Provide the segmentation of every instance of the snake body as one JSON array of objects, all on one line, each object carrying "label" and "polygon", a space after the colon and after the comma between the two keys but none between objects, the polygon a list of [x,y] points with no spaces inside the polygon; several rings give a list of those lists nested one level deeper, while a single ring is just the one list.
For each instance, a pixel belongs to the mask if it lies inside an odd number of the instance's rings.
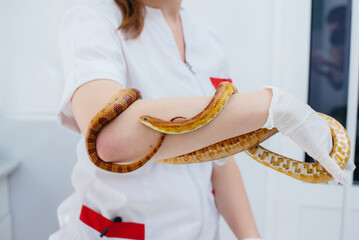
[{"label": "snake body", "polygon": [[193,131],[208,124],[212,120],[218,115],[225,105],[231,96],[237,91],[233,84],[223,84],[219,87],[218,87],[214,97],[211,100],[204,110],[195,116],[190,119],[186,119],[179,121],[167,121],[146,115],[140,117],[140,121],[144,124],[148,126],[157,131],[168,134],[179,134]]},{"label": "snake body", "polygon": [[166,134],[161,134],[161,135],[155,147],[146,156],[139,160],[135,162],[127,164],[117,164],[105,161],[100,158],[97,152],[96,147],[96,140],[99,133],[101,129],[131,105],[135,101],[141,98],[141,95],[139,91],[135,89],[120,89],[108,102],[92,119],[89,125],[86,135],[86,139],[85,143],[88,154],[91,161],[98,167],[105,170],[112,172],[118,173],[122,173],[131,172],[143,166],[158,150],[162,144]]},{"label": "snake body", "polygon": [[[230,83],[224,82],[219,85],[215,94],[211,101],[202,112],[190,119],[186,119],[178,121],[166,121],[149,116],[141,116],[139,121],[155,130],[161,132],[161,136],[157,144],[150,153],[143,158],[133,163],[127,164],[116,164],[103,161],[98,155],[96,149],[96,138],[101,129],[141,96],[139,91],[135,89],[120,90],[115,95],[101,111],[96,114],[90,123],[86,137],[86,145],[90,159],[95,165],[105,170],[113,172],[122,173],[134,171],[145,164],[157,151],[161,145],[166,134],[178,134],[193,131],[209,123],[214,117],[218,115],[223,108],[230,97],[236,92],[236,88]],[[272,152],[258,145],[279,131],[275,129],[258,129],[258,130],[219,142],[198,150],[176,157],[160,160],[159,162],[171,164],[184,164],[210,161],[230,156],[243,151],[255,160],[275,170],[302,181],[313,183],[322,183],[331,180],[332,176],[318,163],[305,163],[288,158]],[[342,125],[334,119],[326,115],[318,113],[329,123],[333,138],[333,149],[330,155],[343,170],[349,160],[350,150],[350,142],[347,133]]]}]

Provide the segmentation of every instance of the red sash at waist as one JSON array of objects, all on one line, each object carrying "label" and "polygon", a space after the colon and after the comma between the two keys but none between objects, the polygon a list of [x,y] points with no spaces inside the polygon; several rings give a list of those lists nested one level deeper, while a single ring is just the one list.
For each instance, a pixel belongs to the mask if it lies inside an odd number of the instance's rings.
[{"label": "red sash at waist", "polygon": [[[141,240],[145,240],[145,225],[140,223],[126,222],[114,222],[89,208],[83,205],[80,216],[80,220],[92,228],[98,231],[101,235],[109,238],[113,237],[114,238],[123,238]],[[119,217],[115,219],[120,219]]]}]

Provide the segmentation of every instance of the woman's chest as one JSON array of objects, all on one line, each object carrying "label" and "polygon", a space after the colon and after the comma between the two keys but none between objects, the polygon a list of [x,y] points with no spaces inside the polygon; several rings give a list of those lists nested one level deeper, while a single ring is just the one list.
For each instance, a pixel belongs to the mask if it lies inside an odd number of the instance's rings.
[{"label": "woman's chest", "polygon": [[225,79],[229,78],[226,56],[223,50],[223,46],[204,31],[195,34],[195,29],[184,28],[185,44],[185,52],[186,64],[182,60],[176,42],[170,30],[163,27],[153,24],[153,26],[145,28],[138,39],[125,41],[123,51],[126,62],[126,69],[127,87],[137,88],[141,91],[144,98],[180,97],[210,95],[214,94],[215,88],[210,78]]}]

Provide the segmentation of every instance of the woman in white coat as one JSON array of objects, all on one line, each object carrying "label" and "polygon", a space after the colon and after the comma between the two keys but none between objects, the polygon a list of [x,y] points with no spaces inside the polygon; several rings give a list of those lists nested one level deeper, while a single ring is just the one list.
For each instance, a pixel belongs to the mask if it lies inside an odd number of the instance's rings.
[{"label": "woman in white coat", "polygon": [[[97,141],[97,149],[101,158],[109,162],[127,163],[135,161],[147,154],[157,141],[160,134],[140,124],[138,117],[144,114],[166,119],[178,116],[190,117],[201,111],[206,105],[221,81],[231,81],[225,51],[220,39],[212,30],[200,23],[181,7],[182,0],[105,0],[101,4],[75,6],[66,13],[60,28],[59,40],[62,54],[66,84],[58,115],[62,125],[82,134],[77,147],[78,158],[71,180],[76,191],[61,204],[58,210],[60,230],[53,234],[49,239],[98,239],[102,238],[121,239],[218,239],[218,217],[221,213],[238,239],[256,239],[260,238],[249,204],[241,176],[233,157],[226,160],[189,165],[168,165],[151,161],[134,172],[122,174],[110,173],[96,167],[89,159],[86,152],[84,138],[89,122],[96,112],[100,110],[114,93],[123,88],[138,88],[144,99],[137,101],[101,131]],[[168,135],[153,160],[172,157],[198,149],[227,138],[236,136],[263,127],[276,127],[284,132],[289,128],[280,121],[288,118],[293,126],[290,132],[297,131],[309,121],[308,115],[282,114],[292,112],[279,102],[296,103],[293,108],[298,112],[309,110],[305,104],[298,103],[288,95],[273,87],[252,92],[235,94],[218,117],[205,127],[190,133],[179,135]],[[331,148],[329,126],[316,115],[312,115],[323,140],[318,143],[305,137],[305,141],[321,150],[314,153],[319,158],[326,158]],[[344,182],[342,172],[334,168],[333,173],[337,180]],[[304,139],[296,138],[297,143]]]}]

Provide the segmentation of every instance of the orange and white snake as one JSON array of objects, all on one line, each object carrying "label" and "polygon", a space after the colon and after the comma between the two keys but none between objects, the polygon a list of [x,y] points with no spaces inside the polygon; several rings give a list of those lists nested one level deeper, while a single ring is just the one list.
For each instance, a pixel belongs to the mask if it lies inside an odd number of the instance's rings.
[{"label": "orange and white snake", "polygon": [[[128,106],[141,97],[140,91],[133,89],[120,89],[99,112],[94,116],[89,125],[86,136],[86,146],[90,160],[98,167],[111,172],[120,173],[124,173],[133,171],[143,166],[159,149],[164,139],[166,134],[178,134],[193,131],[207,124],[219,114],[232,94],[236,93],[236,88],[230,83],[224,82],[219,85],[215,94],[208,105],[202,112],[190,119],[186,119],[178,121],[166,121],[149,116],[140,116],[140,122],[155,130],[161,132],[161,136],[156,145],[146,156],[135,162],[127,164],[118,164],[103,161],[98,155],[96,149],[96,140],[99,133],[104,126],[124,111]],[[158,160],[158,162],[173,164],[185,164],[211,161],[233,155],[240,152],[244,151],[253,159],[269,167],[299,180],[312,183],[323,183],[334,179],[319,163],[307,163],[294,160],[272,152],[258,145],[279,131],[275,130],[259,129],[249,133],[228,139],[222,141],[184,155],[166,159]],[[349,160],[350,150],[350,143],[348,135],[343,126],[336,120],[324,114],[317,113],[328,122],[330,127],[333,138],[333,148],[330,155],[343,170]]]}]

